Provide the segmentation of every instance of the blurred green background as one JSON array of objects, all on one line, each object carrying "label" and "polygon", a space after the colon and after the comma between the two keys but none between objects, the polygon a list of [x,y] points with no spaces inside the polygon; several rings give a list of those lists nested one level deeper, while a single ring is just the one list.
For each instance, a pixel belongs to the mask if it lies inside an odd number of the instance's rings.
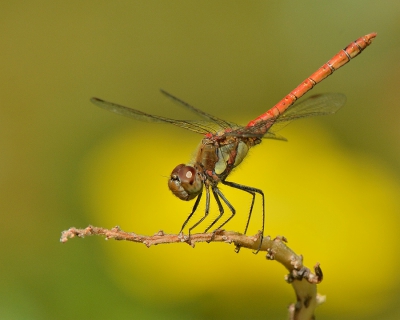
[{"label": "blurred green background", "polygon": [[[347,96],[347,104],[334,116],[298,121],[281,132],[290,142],[267,140],[252,150],[245,162],[230,176],[230,180],[262,189],[266,195],[267,215],[266,234],[287,236],[291,249],[305,256],[305,264],[310,267],[319,261],[326,276],[318,291],[327,296],[327,302],[317,310],[318,319],[400,319],[399,237],[400,189],[400,105],[396,97],[400,83],[400,1],[345,1],[311,1],[292,2],[172,1],[65,1],[0,2],[0,112],[1,252],[0,273],[0,319],[61,319],[82,318],[115,319],[285,319],[287,305],[295,300],[293,290],[283,280],[286,270],[276,262],[266,261],[264,252],[255,256],[247,249],[235,255],[233,244],[198,244],[195,249],[185,244],[147,248],[138,244],[110,241],[97,237],[59,242],[60,232],[72,226],[85,227],[89,224],[110,228],[116,225],[127,231],[150,235],[161,229],[169,233],[177,233],[193,205],[173,197],[167,188],[167,177],[176,164],[188,161],[201,136],[172,126],[141,123],[96,108],[88,101],[92,95],[152,113],[175,118],[193,117],[159,94],[159,87],[206,111],[243,125],[268,109],[352,40],[371,32],[379,32],[375,42],[360,56],[316,87],[312,93],[341,92]],[[228,230],[242,231],[250,201],[247,194],[223,188],[224,192],[238,210],[237,217],[226,226]],[[249,234],[255,234],[260,227],[260,206],[258,202]]]}]

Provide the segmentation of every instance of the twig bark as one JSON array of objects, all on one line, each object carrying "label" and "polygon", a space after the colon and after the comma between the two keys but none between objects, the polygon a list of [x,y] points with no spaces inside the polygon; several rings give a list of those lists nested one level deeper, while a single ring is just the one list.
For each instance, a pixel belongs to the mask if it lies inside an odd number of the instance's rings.
[{"label": "twig bark", "polygon": [[[286,238],[279,236],[273,239],[268,236],[263,239],[260,251],[267,251],[266,259],[275,260],[282,264],[290,272],[285,278],[287,282],[292,284],[296,294],[297,302],[289,306],[289,320],[308,320],[315,319],[314,312],[317,306],[325,301],[325,297],[318,295],[316,285],[322,281],[323,275],[318,262],[314,267],[314,274],[307,267],[303,266],[303,257],[294,253],[286,244]],[[221,230],[211,233],[194,234],[189,237],[182,234],[165,234],[162,230],[151,236],[140,235],[130,232],[126,232],[122,230],[117,226],[111,229],[107,229],[99,227],[88,226],[84,229],[71,228],[62,232],[60,241],[64,243],[68,241],[69,238],[96,235],[104,236],[108,239],[122,240],[142,243],[149,247],[153,245],[173,243],[187,243],[194,247],[196,242],[217,242],[234,243],[238,249],[245,248],[258,250],[260,238],[259,234],[252,236],[247,236],[236,232]]]}]

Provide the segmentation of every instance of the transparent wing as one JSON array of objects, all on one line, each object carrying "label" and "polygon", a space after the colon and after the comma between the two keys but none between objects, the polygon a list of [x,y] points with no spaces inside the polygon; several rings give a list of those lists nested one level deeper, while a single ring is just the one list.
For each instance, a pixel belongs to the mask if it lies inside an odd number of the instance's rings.
[{"label": "transparent wing", "polygon": [[303,101],[294,105],[288,109],[285,113],[281,115],[277,118],[273,127],[273,130],[276,131],[280,123],[284,123],[283,126],[287,125],[290,121],[305,117],[317,116],[333,114],[345,104],[346,100],[345,95],[338,93],[328,93],[322,94],[314,95]]},{"label": "transparent wing", "polygon": [[287,141],[287,139],[281,135],[274,132],[268,132],[263,136],[261,137],[267,139],[272,139],[284,141]]},{"label": "transparent wing", "polygon": [[160,89],[161,93],[168,97],[169,98],[174,102],[186,108],[192,112],[204,118],[212,121],[217,124],[222,128],[226,128],[239,127],[236,124],[229,122],[217,117],[207,113],[199,109],[176,97],[162,89]]},{"label": "transparent wing", "polygon": [[277,117],[262,121],[251,127],[239,128],[233,131],[233,135],[251,136],[255,136],[274,139],[287,140],[275,133],[280,130],[294,120],[307,117],[332,114],[345,104],[346,98],[343,94],[337,93],[328,93],[326,94],[321,94],[315,95],[299,103],[296,103],[285,112]]},{"label": "transparent wing", "polygon": [[[208,121],[177,120],[165,117],[154,115],[148,114],[144,112],[100,99],[95,97],[91,98],[91,102],[98,106],[111,112],[132,118],[141,121],[160,123],[169,123],[174,125],[200,134],[215,133],[219,130],[221,130],[219,123],[215,123]],[[200,111],[195,113],[201,114],[201,111],[197,109],[196,110]],[[205,115],[212,116],[205,113]],[[213,120],[212,118],[208,117],[209,119]]]},{"label": "transparent wing", "polygon": [[223,129],[230,128],[226,135],[242,137],[259,137],[282,140],[287,140],[276,133],[292,121],[298,119],[306,117],[324,115],[335,113],[340,107],[344,105],[346,98],[343,94],[333,93],[314,95],[300,103],[296,103],[283,114],[276,118],[273,118],[262,121],[251,127],[241,127],[235,124],[216,117],[192,106],[170,94],[163,90],[161,92],[182,106],[204,118],[211,121],[181,120],[177,120],[160,116],[148,114],[144,112],[110,102],[97,98],[92,98],[91,102],[100,107],[109,111],[141,121],[161,123],[169,123],[174,125],[197,133],[204,134],[211,133],[215,134]]}]

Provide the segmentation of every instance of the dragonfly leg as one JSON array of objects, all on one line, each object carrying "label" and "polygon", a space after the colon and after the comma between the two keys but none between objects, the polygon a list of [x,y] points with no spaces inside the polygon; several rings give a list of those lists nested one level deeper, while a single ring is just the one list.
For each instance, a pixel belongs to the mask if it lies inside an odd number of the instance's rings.
[{"label": "dragonfly leg", "polygon": [[[197,209],[197,208],[202,196],[202,193],[200,193],[197,198],[190,214],[183,224],[179,233],[182,233],[183,230],[193,215]],[[190,236],[190,228],[189,230],[189,238]]]},{"label": "dragonfly leg", "polygon": [[[246,235],[248,228],[252,213],[254,204],[255,202],[255,192],[246,190],[244,190],[252,195],[252,201],[251,203],[249,212],[247,221],[244,232],[243,234]],[[240,245],[237,245],[234,252],[239,253],[240,249]]]},{"label": "dragonfly leg", "polygon": [[[189,237],[192,230],[196,227],[207,217],[209,213],[210,201],[210,194],[208,185],[206,185],[206,204],[205,213],[203,217],[191,227],[189,229]],[[193,213],[192,211],[191,216]],[[189,215],[189,217],[188,220],[190,217]]]},{"label": "dragonfly leg", "polygon": [[224,202],[229,208],[232,213],[230,217],[215,230],[218,230],[220,229],[233,218],[236,212],[236,210],[234,208],[222,193],[218,188],[215,188],[216,193]]},{"label": "dragonfly leg", "polygon": [[218,191],[219,191],[217,187],[213,187],[212,190],[213,194],[218,206],[220,214],[211,224],[211,225],[208,226],[204,232],[207,232],[212,226],[216,224],[223,215],[224,211],[224,210],[218,195]]},{"label": "dragonfly leg", "polygon": [[252,200],[249,213],[248,218],[244,232],[244,235],[246,235],[248,228],[252,213],[255,200],[255,192],[246,190],[245,191],[249,192],[252,196]]},{"label": "dragonfly leg", "polygon": [[[252,252],[256,254],[260,251],[264,235],[265,223],[265,200],[263,191],[260,189],[255,188],[223,180],[221,182],[225,185],[241,190],[245,191],[251,194],[252,194],[253,197],[247,222],[244,234],[246,234],[252,213],[253,208],[255,199],[255,194],[257,193],[261,195],[262,199],[262,228],[260,238],[260,243],[258,249],[254,252]],[[239,246],[236,250],[236,252],[239,252],[240,248]]]}]

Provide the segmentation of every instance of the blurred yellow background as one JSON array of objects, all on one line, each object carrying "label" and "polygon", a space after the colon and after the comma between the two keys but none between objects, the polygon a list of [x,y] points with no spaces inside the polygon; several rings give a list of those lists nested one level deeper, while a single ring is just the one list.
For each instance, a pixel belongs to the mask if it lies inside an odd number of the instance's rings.
[{"label": "blurred yellow background", "polygon": [[[88,101],[92,95],[148,112],[174,118],[193,118],[158,92],[161,87],[202,110],[243,125],[268,109],[352,40],[371,32],[378,32],[378,37],[365,52],[308,93],[341,92],[347,96],[347,104],[334,116],[299,121],[280,131],[290,142],[266,140],[254,149],[229,180],[262,189],[266,196],[266,234],[287,236],[291,249],[305,256],[305,264],[310,267],[319,261],[326,276],[318,291],[327,296],[327,302],[317,310],[318,319],[400,319],[400,259],[398,255],[400,211],[400,106],[396,97],[400,83],[399,2],[339,1],[332,3],[311,1],[274,3],[265,1],[239,2],[136,1],[102,2],[13,1],[0,3],[0,82],[1,208],[0,319],[69,319],[73,318],[172,319],[285,319],[287,305],[295,300],[292,288],[282,280],[287,271],[276,262],[266,261],[264,252],[255,256],[247,249],[235,255],[233,244],[166,245],[148,248],[143,245],[105,240],[98,237],[71,240],[65,244],[58,243],[60,232],[72,226],[83,228],[90,224],[110,228],[118,224],[123,230],[152,235],[161,229],[169,233],[177,233],[194,204],[175,199],[167,188],[167,177],[177,164],[188,161],[202,136],[171,126],[136,122],[99,109]],[[223,192],[239,212],[227,226],[228,230],[243,231],[250,200],[248,194],[223,187]],[[255,234],[260,227],[260,204],[258,199],[248,234]],[[216,205],[212,202],[212,215],[217,216]]]}]

